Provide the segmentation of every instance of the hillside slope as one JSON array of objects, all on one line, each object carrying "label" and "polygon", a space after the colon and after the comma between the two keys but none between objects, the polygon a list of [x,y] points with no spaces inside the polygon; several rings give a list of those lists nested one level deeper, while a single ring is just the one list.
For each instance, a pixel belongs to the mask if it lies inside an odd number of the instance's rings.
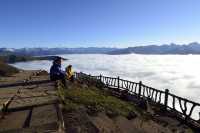
[{"label": "hillside slope", "polygon": [[68,133],[80,133],[84,132],[91,133],[97,132],[102,133],[175,133],[173,132],[182,133],[192,133],[193,131],[186,125],[181,123],[175,119],[170,117],[162,116],[157,115],[157,117],[152,116],[149,112],[141,108],[134,103],[127,101],[115,96],[108,90],[100,89],[91,84],[92,85],[85,84],[81,84],[76,82],[74,83],[68,83],[67,89],[63,86],[57,89],[60,96],[64,105],[63,115],[66,131]]},{"label": "hillside slope", "polygon": [[16,68],[1,61],[0,62],[0,77],[3,76],[9,76],[18,72],[20,71]]}]

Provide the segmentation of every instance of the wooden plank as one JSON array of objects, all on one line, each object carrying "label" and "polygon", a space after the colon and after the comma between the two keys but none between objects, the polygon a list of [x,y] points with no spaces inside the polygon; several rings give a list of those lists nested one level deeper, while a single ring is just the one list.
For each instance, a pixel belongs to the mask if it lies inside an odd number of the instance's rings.
[{"label": "wooden plank", "polygon": [[57,123],[48,123],[50,124],[45,124],[41,125],[28,128],[24,128],[12,129],[1,132],[0,130],[0,133],[57,133],[57,128],[58,130]]},{"label": "wooden plank", "polygon": [[39,80],[41,81],[36,81],[24,82],[14,83],[10,84],[6,84],[0,85],[0,88],[12,87],[16,86],[14,87],[19,86],[27,86],[36,84],[40,84],[52,82],[51,80]]},{"label": "wooden plank", "polygon": [[56,100],[49,100],[49,101],[38,104],[35,104],[26,106],[22,106],[13,108],[10,108],[6,111],[11,112],[15,112],[25,110],[29,110],[30,108],[43,106],[57,103],[59,102],[58,99]]},{"label": "wooden plank", "polygon": [[41,125],[46,124],[53,123],[58,121],[57,112],[55,107],[54,104],[52,104],[50,105],[42,106],[34,108],[33,109],[32,115],[30,123],[30,127],[38,126]]},{"label": "wooden plank", "polygon": [[24,111],[12,112],[11,112],[7,114],[4,118],[5,119],[0,119],[0,132],[2,132],[6,130],[20,128],[22,128],[25,120],[27,118],[29,111],[27,110]]}]

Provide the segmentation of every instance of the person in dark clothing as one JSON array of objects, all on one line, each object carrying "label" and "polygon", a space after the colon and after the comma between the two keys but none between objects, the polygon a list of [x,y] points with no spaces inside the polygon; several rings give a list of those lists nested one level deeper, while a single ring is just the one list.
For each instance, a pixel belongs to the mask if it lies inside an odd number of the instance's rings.
[{"label": "person in dark clothing", "polygon": [[62,80],[63,84],[66,85],[65,79],[66,75],[65,77],[65,72],[61,70],[61,66],[62,58],[61,57],[57,57],[53,62],[53,64],[50,69],[50,78],[52,81],[61,80]]}]

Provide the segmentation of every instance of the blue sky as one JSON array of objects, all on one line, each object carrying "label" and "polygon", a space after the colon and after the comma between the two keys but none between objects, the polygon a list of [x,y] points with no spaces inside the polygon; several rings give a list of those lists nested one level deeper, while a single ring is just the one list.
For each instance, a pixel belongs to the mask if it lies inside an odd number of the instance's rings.
[{"label": "blue sky", "polygon": [[102,46],[111,47],[122,47],[142,45],[170,43],[172,42],[181,44],[196,41],[200,41],[200,12],[199,10],[200,0],[0,0],[0,47],[14,47],[18,48],[21,47],[84,47],[93,46],[104,47]]}]

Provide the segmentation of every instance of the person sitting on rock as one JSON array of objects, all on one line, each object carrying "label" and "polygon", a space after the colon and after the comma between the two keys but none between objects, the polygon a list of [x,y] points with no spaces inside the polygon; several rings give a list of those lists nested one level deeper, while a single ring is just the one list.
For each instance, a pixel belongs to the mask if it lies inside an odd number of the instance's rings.
[{"label": "person sitting on rock", "polygon": [[72,69],[72,65],[68,65],[66,68],[66,72],[67,78],[68,80],[73,82],[74,80],[74,73]]},{"label": "person sitting on rock", "polygon": [[62,80],[63,84],[65,84],[65,79],[66,75],[65,77],[65,72],[61,70],[62,57],[61,59],[61,57],[57,57],[53,62],[53,64],[50,69],[50,78],[52,81],[61,80]]}]

